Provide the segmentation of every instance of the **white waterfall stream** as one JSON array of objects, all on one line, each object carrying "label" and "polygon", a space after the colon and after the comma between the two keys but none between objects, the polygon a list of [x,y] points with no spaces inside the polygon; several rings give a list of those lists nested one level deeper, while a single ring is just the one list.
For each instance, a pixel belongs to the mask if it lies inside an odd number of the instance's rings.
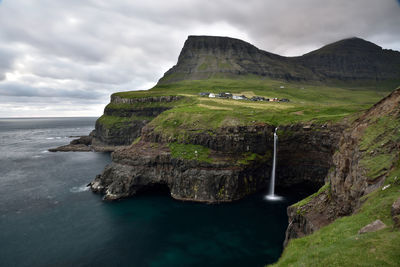
[{"label": "white waterfall stream", "polygon": [[275,195],[275,187],[276,171],[277,153],[277,148],[278,140],[277,129],[279,128],[275,128],[274,135],[274,142],[273,161],[271,175],[271,177],[269,191],[268,195],[265,197],[269,200],[278,200],[282,198],[280,197]]}]

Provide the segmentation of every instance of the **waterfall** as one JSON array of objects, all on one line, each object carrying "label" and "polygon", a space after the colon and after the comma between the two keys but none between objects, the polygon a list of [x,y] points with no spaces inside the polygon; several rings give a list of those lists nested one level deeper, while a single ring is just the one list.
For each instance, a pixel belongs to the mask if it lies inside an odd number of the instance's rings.
[{"label": "waterfall", "polygon": [[273,160],[270,183],[269,192],[266,198],[270,200],[277,200],[281,199],[280,197],[275,195],[275,181],[276,173],[277,149],[278,138],[277,131],[278,127],[276,127],[274,133],[274,143]]}]

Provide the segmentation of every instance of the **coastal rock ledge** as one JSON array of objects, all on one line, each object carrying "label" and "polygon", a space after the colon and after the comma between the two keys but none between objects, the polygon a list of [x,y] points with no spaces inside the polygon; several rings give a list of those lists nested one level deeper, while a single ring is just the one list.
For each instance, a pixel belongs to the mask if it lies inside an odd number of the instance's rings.
[{"label": "coastal rock ledge", "polygon": [[212,163],[206,162],[199,162],[195,160],[177,159],[172,157],[170,149],[166,145],[141,141],[134,145],[116,150],[112,155],[113,162],[106,167],[102,174],[97,176],[90,184],[92,191],[104,194],[104,200],[114,200],[134,195],[139,192],[162,186],[168,189],[173,199],[203,202],[225,202],[239,199],[266,186],[268,177],[269,166],[259,162],[243,165],[232,164],[232,156],[214,151],[211,152]]},{"label": "coastal rock ledge", "polygon": [[[104,200],[114,200],[132,196],[140,192],[161,187],[169,191],[172,198],[181,200],[213,203],[234,201],[261,190],[266,190],[269,184],[272,160],[274,126],[265,124],[247,126],[233,126],[198,132],[193,132],[185,139],[189,144],[181,143],[170,137],[157,134],[150,125],[144,127],[139,141],[129,146],[118,148],[112,154],[112,163],[105,168],[102,174],[97,176],[90,184],[92,191],[104,194]],[[344,124],[306,124],[296,124],[288,126],[281,126],[279,132],[280,136],[279,151],[278,171],[279,180],[275,183],[280,188],[294,188],[306,186],[314,190],[324,184],[324,178],[332,164],[332,156],[337,147],[339,137],[345,126]],[[179,157],[172,151],[174,146],[183,146],[183,154],[188,153],[186,149],[195,146],[207,150],[207,158],[197,158],[197,154],[191,158]]]}]

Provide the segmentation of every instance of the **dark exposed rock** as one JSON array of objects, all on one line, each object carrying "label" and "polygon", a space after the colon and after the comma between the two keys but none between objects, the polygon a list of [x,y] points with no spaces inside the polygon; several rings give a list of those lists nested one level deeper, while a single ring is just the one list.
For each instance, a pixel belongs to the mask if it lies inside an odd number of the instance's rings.
[{"label": "dark exposed rock", "polygon": [[[177,141],[170,137],[156,132],[149,125],[143,128],[140,142],[130,147],[117,150],[113,153],[113,162],[93,181],[92,186],[93,191],[105,193],[105,199],[115,199],[133,195],[139,190],[158,184],[166,184],[170,190],[172,198],[195,201],[215,202],[236,200],[254,192],[265,188],[269,179],[271,162],[253,161],[248,166],[237,164],[237,158],[246,153],[255,153],[261,155],[272,152],[274,126],[259,124],[250,126],[236,126],[220,128],[211,132],[192,132],[185,139],[188,143],[205,146],[211,149],[214,164],[172,158],[168,149],[164,144]],[[292,167],[300,173],[284,171],[278,175],[277,186],[286,187],[306,183],[313,184],[316,189],[321,184],[331,164],[332,153],[336,148],[338,136],[344,125],[311,125],[313,130],[304,130],[304,125],[298,124],[282,128],[282,140],[279,145],[278,158],[282,157],[280,168],[291,168],[290,161],[299,162]],[[303,168],[300,163],[311,159],[318,159]],[[297,149],[295,154],[290,149]],[[220,190],[224,191],[223,195]]]},{"label": "dark exposed rock", "polygon": [[383,229],[387,227],[381,220],[377,220],[367,225],[360,229],[361,230],[357,233],[362,234],[371,232],[375,232],[379,230]]},{"label": "dark exposed rock", "polygon": [[[299,238],[310,234],[322,227],[330,223],[333,219],[331,215],[332,214],[332,210],[329,204],[330,197],[329,192],[323,192],[308,203],[301,207],[291,206],[288,207],[287,212],[289,219],[289,224],[286,231],[286,237],[284,243],[285,247],[291,239],[295,238]],[[309,212],[311,210],[314,212]],[[324,205],[319,204],[323,203]]]},{"label": "dark exposed rock", "polygon": [[286,126],[280,126],[278,132],[279,136],[278,147],[277,177],[279,177],[278,184],[282,186],[292,186],[296,184],[308,184],[313,186],[315,191],[324,184],[324,180],[329,170],[332,166],[332,156],[338,147],[339,140],[343,131],[348,126],[344,123],[328,124],[303,124],[302,123]]},{"label": "dark exposed rock", "polygon": [[76,145],[80,144],[88,146],[91,145],[92,141],[92,137],[88,136],[82,136],[78,139],[73,140],[69,143],[72,145]]},{"label": "dark exposed rock", "polygon": [[96,151],[113,151],[118,147],[130,145],[135,139],[141,135],[142,128],[153,118],[172,107],[160,106],[143,107],[141,104],[146,103],[168,103],[177,101],[183,98],[182,96],[161,96],[153,97],[131,98],[123,98],[117,95],[112,95],[110,104],[128,104],[128,106],[121,108],[116,108],[112,105],[107,106],[104,111],[104,116],[110,116],[122,118],[132,118],[129,120],[120,122],[117,127],[111,127],[108,125],[102,123],[100,119],[96,121],[95,130],[91,133],[92,143],[92,148]]},{"label": "dark exposed rock", "polygon": [[49,152],[89,152],[93,150],[89,146],[82,144],[70,144],[68,145],[62,146],[55,148],[48,149]]},{"label": "dark exposed rock", "polygon": [[102,174],[97,176],[91,184],[92,191],[105,194],[104,199],[113,200],[134,195],[140,191],[156,184],[163,184],[169,187],[171,196],[176,199],[203,202],[223,202],[237,200],[266,186],[268,179],[269,167],[265,164],[256,163],[244,166],[232,164],[228,155],[214,153],[214,162],[211,163],[172,158],[168,147],[161,144],[155,145],[151,143],[141,141],[133,146],[116,150],[113,154],[113,162],[106,167]]},{"label": "dark exposed rock", "polygon": [[[270,149],[272,144],[271,140],[274,127],[266,124],[257,124],[259,125],[245,126],[236,126],[224,127],[213,130],[199,131],[189,132],[185,138],[184,142],[186,143],[204,146],[219,152],[234,153],[240,153],[249,152],[262,154],[266,151]],[[156,131],[150,126],[143,127],[142,136],[142,140],[149,142],[160,143],[169,143],[179,141],[172,137]]]},{"label": "dark exposed rock", "polygon": [[391,213],[394,223],[394,227],[396,228],[400,228],[400,196],[393,204],[391,208]]},{"label": "dark exposed rock", "polygon": [[52,148],[47,151],[52,152],[71,152],[69,151],[78,152],[87,152],[92,151],[92,148],[90,147],[92,143],[92,137],[90,136],[81,136],[77,139],[75,139],[71,141],[69,145],[66,145],[55,148]]},{"label": "dark exposed rock", "polygon": [[[328,197],[323,201],[317,198],[311,199],[309,203],[301,207],[292,206],[288,208],[289,222],[285,244],[292,238],[298,237],[309,234],[339,217],[353,214],[361,204],[361,197],[375,190],[383,185],[388,172],[384,173],[379,177],[372,180],[368,178],[367,173],[366,166],[362,164],[362,160],[368,152],[360,149],[360,145],[365,129],[379,118],[385,116],[391,118],[399,118],[400,112],[400,89],[397,89],[376,104],[357,119],[352,126],[345,130],[339,142],[338,150],[333,157],[334,168],[330,170],[325,180],[329,185]],[[393,140],[381,145],[382,153],[389,153],[394,150],[396,156],[393,161],[399,160],[397,152],[400,145]]]},{"label": "dark exposed rock", "polygon": [[308,80],[313,81],[356,81],[371,80],[375,81],[388,80],[399,80],[400,74],[400,53],[396,51],[386,50],[372,43],[359,38],[352,38],[339,41],[299,57],[285,57],[263,51],[248,43],[234,38],[209,36],[189,36],[184,45],[176,65],[165,73],[164,77],[160,79],[159,84],[169,83],[184,80],[208,79],[214,76],[232,78],[248,74],[275,79],[294,81]]},{"label": "dark exposed rock", "polygon": [[100,148],[101,147],[108,147],[113,150],[115,150],[111,147],[130,145],[136,138],[140,136],[141,129],[150,121],[146,120],[135,120],[123,122],[117,127],[110,127],[101,123],[100,120],[96,120],[95,129],[93,132],[93,146]]}]

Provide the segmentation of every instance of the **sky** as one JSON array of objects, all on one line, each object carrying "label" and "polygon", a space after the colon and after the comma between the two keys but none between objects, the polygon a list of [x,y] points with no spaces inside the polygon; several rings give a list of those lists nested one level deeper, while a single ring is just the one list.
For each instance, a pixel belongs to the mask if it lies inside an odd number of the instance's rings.
[{"label": "sky", "polygon": [[387,49],[400,50],[400,0],[394,0],[249,0],[215,0],[211,1],[197,0],[111,0],[0,0],[0,117],[100,116],[112,93],[119,91],[142,90],[152,88],[166,71],[176,63],[180,51],[188,35],[213,35],[235,37],[251,43],[263,50],[287,56],[298,56],[337,40],[357,36],[373,42]]}]

